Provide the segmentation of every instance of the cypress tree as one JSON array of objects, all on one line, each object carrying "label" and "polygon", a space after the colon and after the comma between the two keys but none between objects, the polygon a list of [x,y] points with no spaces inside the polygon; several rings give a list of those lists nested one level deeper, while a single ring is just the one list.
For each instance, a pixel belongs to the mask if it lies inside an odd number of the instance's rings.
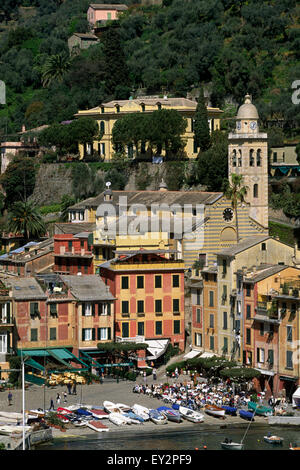
[{"label": "cypress tree", "polygon": [[210,133],[208,121],[208,116],[207,109],[205,101],[203,89],[201,88],[200,92],[194,120],[194,134],[195,140],[197,147],[200,147],[200,152],[205,152],[210,146]]}]

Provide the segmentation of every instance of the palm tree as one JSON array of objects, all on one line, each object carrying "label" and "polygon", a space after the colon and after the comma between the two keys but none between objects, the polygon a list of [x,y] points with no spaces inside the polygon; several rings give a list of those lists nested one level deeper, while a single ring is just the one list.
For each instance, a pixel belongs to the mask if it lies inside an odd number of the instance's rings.
[{"label": "palm tree", "polygon": [[235,215],[236,226],[237,238],[237,242],[241,241],[239,237],[238,220],[238,215],[237,211],[238,203],[243,203],[249,187],[243,185],[243,175],[233,173],[231,176],[231,183],[229,182],[228,186],[225,193],[227,197],[231,200],[232,207],[234,211]]},{"label": "palm tree", "polygon": [[10,232],[17,233],[21,233],[27,241],[28,240],[34,238],[38,238],[42,236],[46,233],[46,227],[41,215],[33,205],[32,203],[19,201],[12,206],[11,210],[8,215],[8,228]]},{"label": "palm tree", "polygon": [[42,70],[42,81],[43,87],[48,86],[52,81],[56,81],[61,82],[65,74],[69,69],[71,63],[70,59],[65,52],[60,54],[56,54],[49,57],[45,63]]}]

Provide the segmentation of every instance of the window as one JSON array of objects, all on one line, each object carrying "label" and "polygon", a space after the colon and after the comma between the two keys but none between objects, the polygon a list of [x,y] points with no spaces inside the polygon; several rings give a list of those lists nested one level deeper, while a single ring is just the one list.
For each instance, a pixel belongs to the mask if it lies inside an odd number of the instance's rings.
[{"label": "window", "polygon": [[180,320],[174,320],[174,334],[180,334]]},{"label": "window", "polygon": [[212,314],[210,314],[209,319],[209,326],[210,328],[214,328],[214,315]]},{"label": "window", "polygon": [[266,243],[262,243],[261,245],[261,249],[262,251],[266,251]]},{"label": "window", "polygon": [[98,340],[107,340],[108,338],[108,333],[107,328],[98,328]]},{"label": "window", "polygon": [[129,280],[128,276],[122,276],[121,279],[121,289],[128,289],[129,287]]},{"label": "window", "polygon": [[271,348],[269,351],[268,349],[268,356],[267,361],[271,367],[274,363],[274,352]]},{"label": "window", "polygon": [[138,300],[137,303],[137,313],[144,313],[144,301],[142,300]]},{"label": "window", "polygon": [[162,276],[160,275],[155,275],[155,288],[161,288],[162,286]]},{"label": "window", "polygon": [[210,347],[209,345],[210,350],[214,350],[214,336],[210,336],[209,341]]},{"label": "window", "polygon": [[158,335],[162,335],[162,321],[156,321],[155,324],[155,334]]},{"label": "window", "polygon": [[226,330],[228,326],[227,321],[227,313],[225,310],[223,313],[223,329]]},{"label": "window", "polygon": [[50,315],[53,316],[57,316],[57,304],[55,303],[51,303],[50,306]]},{"label": "window", "polygon": [[144,336],[144,322],[138,322],[137,325],[137,334],[140,336]]},{"label": "window", "polygon": [[162,300],[155,300],[155,312],[157,313],[161,313],[162,311]]},{"label": "window", "polygon": [[249,166],[254,166],[254,150],[252,149],[250,149],[249,160]]},{"label": "window", "polygon": [[214,293],[213,291],[209,291],[209,306],[212,307],[214,306]]},{"label": "window", "polygon": [[31,334],[30,339],[32,341],[38,341],[38,329],[35,328],[30,330]]},{"label": "window", "polygon": [[254,198],[258,198],[258,185],[256,182],[253,186],[253,196]]},{"label": "window", "polygon": [[105,123],[106,122],[102,121],[100,123],[100,130],[104,135],[105,131]]},{"label": "window", "polygon": [[260,324],[260,335],[263,336],[264,334],[264,324],[262,321]]},{"label": "window", "polygon": [[88,341],[95,340],[95,329],[93,328],[83,328],[82,331],[82,341]]},{"label": "window", "polygon": [[38,302],[30,302],[30,316],[32,317],[39,316],[39,313]]},{"label": "window", "polygon": [[94,315],[95,312],[94,311],[95,304],[94,303],[92,307],[92,304],[89,302],[87,302],[82,304],[82,315],[85,316],[90,316]]},{"label": "window", "polygon": [[277,163],[277,152],[273,152],[273,162],[276,163]]},{"label": "window", "polygon": [[202,334],[200,333],[195,333],[195,346],[202,347]]},{"label": "window", "polygon": [[0,353],[6,354],[7,352],[7,335],[5,334],[1,334],[0,337]]},{"label": "window", "polygon": [[57,339],[56,334],[56,330],[57,332],[56,328],[50,328],[50,340],[55,340]]},{"label": "window", "polygon": [[241,167],[242,167],[242,154],[241,150],[238,150],[238,166]]},{"label": "window", "polygon": [[102,316],[111,315],[111,304],[109,303],[100,302],[99,304],[98,302],[98,315]]},{"label": "window", "polygon": [[122,337],[124,338],[129,337],[129,323],[127,323],[123,322],[122,325]]},{"label": "window", "polygon": [[72,252],[72,241],[68,241],[68,252]]},{"label": "window", "polygon": [[196,309],[196,323],[200,323],[201,321],[201,311],[200,309]]},{"label": "window", "polygon": [[173,299],[173,312],[177,312],[175,313],[179,312],[179,299]]},{"label": "window", "polygon": [[201,293],[200,289],[197,289],[196,298],[196,304],[199,305],[201,304]]},{"label": "window", "polygon": [[249,297],[251,296],[251,287],[248,283],[246,286],[246,296]]},{"label": "window", "polygon": [[129,301],[122,301],[122,314],[129,314]]},{"label": "window", "polygon": [[224,337],[223,344],[223,352],[225,355],[228,351],[228,338],[226,337]]},{"label": "window", "polygon": [[144,287],[144,277],[142,276],[137,276],[137,288],[139,289],[143,289]]},{"label": "window", "polygon": [[227,286],[225,285],[223,285],[222,300],[222,304],[224,305],[227,299]]},{"label": "window", "polygon": [[227,271],[227,260],[225,259],[222,260],[223,269],[222,274],[225,275],[226,275]]},{"label": "window", "polygon": [[252,329],[248,328],[246,330],[246,344],[250,345],[251,343],[251,330]]},{"label": "window", "polygon": [[236,167],[237,163],[236,150],[233,150],[232,155],[232,166],[235,167]]},{"label": "window", "polygon": [[240,320],[235,320],[235,328],[236,334],[240,334]]},{"label": "window", "polygon": [[261,165],[261,149],[258,149],[256,155],[256,164],[259,168]]},{"label": "window", "polygon": [[286,368],[289,369],[293,369],[293,352],[291,351],[286,351]]},{"label": "window", "polygon": [[173,281],[173,288],[175,288],[179,287],[179,275],[173,275],[172,279]]},{"label": "window", "polygon": [[292,326],[289,326],[288,324],[287,329],[287,341],[291,342],[293,340],[292,337],[293,337],[292,332]]},{"label": "window", "polygon": [[265,350],[262,348],[257,348],[257,362],[260,363],[264,363],[265,361]]},{"label": "window", "polygon": [[247,304],[246,307],[246,319],[250,319],[251,317],[251,305]]}]

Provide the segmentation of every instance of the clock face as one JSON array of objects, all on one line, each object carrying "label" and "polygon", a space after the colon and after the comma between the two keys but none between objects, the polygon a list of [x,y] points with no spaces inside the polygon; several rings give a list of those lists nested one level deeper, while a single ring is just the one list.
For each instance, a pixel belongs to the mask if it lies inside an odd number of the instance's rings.
[{"label": "clock face", "polygon": [[234,216],[233,210],[230,208],[226,208],[223,212],[223,219],[227,222],[231,221],[233,218],[233,214]]},{"label": "clock face", "polygon": [[257,125],[258,124],[254,121],[253,120],[250,124],[250,128],[253,130],[256,129]]}]

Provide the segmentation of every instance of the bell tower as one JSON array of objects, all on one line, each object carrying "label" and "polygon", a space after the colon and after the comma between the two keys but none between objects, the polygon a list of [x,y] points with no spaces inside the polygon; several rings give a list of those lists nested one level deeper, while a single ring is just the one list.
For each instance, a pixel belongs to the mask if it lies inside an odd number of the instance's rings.
[{"label": "bell tower", "polygon": [[236,118],[236,128],[234,132],[229,133],[228,166],[228,173],[230,182],[232,173],[238,174],[243,176],[243,184],[248,187],[247,194],[244,200],[250,205],[249,216],[266,229],[268,229],[268,153],[267,134],[259,132],[259,118],[257,110],[253,104],[250,95],[246,95],[244,103],[239,109]]}]

